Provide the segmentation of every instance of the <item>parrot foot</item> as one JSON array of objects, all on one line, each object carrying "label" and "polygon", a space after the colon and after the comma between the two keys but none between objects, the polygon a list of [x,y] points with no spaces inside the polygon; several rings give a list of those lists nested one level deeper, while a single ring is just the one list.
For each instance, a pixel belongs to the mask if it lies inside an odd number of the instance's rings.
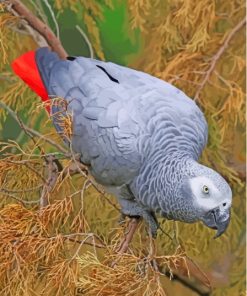
[{"label": "parrot foot", "polygon": [[122,209],[122,218],[125,216],[133,217],[135,218],[139,217],[143,218],[150,228],[151,233],[153,238],[157,238],[157,230],[159,226],[158,222],[154,214],[146,209],[141,205],[134,200],[129,200],[122,198],[118,197],[118,199]]}]

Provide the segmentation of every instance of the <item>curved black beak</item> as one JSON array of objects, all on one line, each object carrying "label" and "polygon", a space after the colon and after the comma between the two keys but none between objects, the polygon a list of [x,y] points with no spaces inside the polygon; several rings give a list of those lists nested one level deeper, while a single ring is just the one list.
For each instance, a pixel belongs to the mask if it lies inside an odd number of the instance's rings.
[{"label": "curved black beak", "polygon": [[230,220],[230,208],[226,209],[223,210],[219,208],[214,208],[216,209],[212,210],[205,215],[202,221],[203,221],[205,225],[213,229],[216,229],[217,231],[216,235],[213,237],[216,238],[222,235],[226,230],[229,224]]}]

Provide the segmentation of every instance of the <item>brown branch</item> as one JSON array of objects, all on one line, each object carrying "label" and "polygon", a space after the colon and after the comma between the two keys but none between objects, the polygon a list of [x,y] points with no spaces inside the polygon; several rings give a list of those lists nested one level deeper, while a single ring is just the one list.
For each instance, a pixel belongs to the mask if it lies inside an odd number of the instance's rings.
[{"label": "brown branch", "polygon": [[167,269],[167,266],[163,267],[162,265],[158,265],[157,259],[159,258],[155,256],[155,244],[150,234],[150,248],[149,257],[151,260],[154,270],[166,276],[171,280],[174,280],[179,282],[196,293],[201,296],[209,296],[212,291],[212,287],[209,279],[207,274],[203,271],[201,269],[192,259],[186,256],[185,258],[181,258],[174,263],[172,263]]},{"label": "brown branch", "polygon": [[[129,248],[129,245],[133,238],[134,234],[139,226],[140,218],[139,219],[135,218],[131,218],[129,222],[127,230],[124,237],[118,247],[117,252],[120,255],[126,253]],[[117,260],[115,260],[111,263],[110,267],[115,268],[117,264]]]},{"label": "brown branch", "polygon": [[201,269],[192,259],[186,256],[185,258],[181,258],[174,263],[171,263],[168,268],[158,264],[158,259],[159,259],[156,255],[156,250],[155,241],[152,237],[150,229],[149,232],[150,249],[148,254],[148,258],[155,272],[157,272],[166,276],[171,280],[175,280],[181,283],[185,286],[189,288],[193,291],[197,293],[201,296],[209,296],[212,290],[211,284],[209,280],[208,275],[204,272]]},{"label": "brown branch", "polygon": [[[180,282],[192,290],[196,292],[200,295],[203,296],[207,296],[211,294],[212,290],[211,284],[206,273],[201,270],[195,262],[191,259],[187,257],[186,258],[186,267],[184,262],[181,262],[179,266],[177,268],[173,268],[172,271],[173,275],[172,279],[176,280]],[[188,274],[188,269],[189,271],[189,277]]]},{"label": "brown branch", "polygon": [[[197,293],[198,295],[203,296],[208,296],[211,294],[211,290],[210,288],[195,280],[187,277],[185,276],[179,275],[179,273],[177,273],[173,272],[173,277],[170,279],[173,281],[177,281],[184,285],[186,287]],[[167,271],[163,273],[163,274],[170,278],[170,273]]]},{"label": "brown branch", "polygon": [[40,35],[44,37],[44,38],[50,46],[52,50],[56,52],[59,55],[61,59],[65,59],[68,55],[64,48],[63,47],[60,41],[55,35],[50,28],[32,13],[20,0],[9,0],[5,2],[7,2],[11,4],[11,9],[13,9],[20,17],[25,19],[32,28],[37,31]]},{"label": "brown branch", "polygon": [[[14,31],[21,34],[26,35],[30,35],[33,39],[39,46],[40,47],[48,47],[48,44],[42,35],[31,27],[25,19],[20,19],[20,24],[19,22],[18,27],[13,24],[14,25],[10,25],[10,28]],[[20,18],[19,14],[10,7],[10,6],[11,5],[7,6],[8,11],[15,16],[19,17]]]},{"label": "brown branch", "polygon": [[[149,255],[151,259],[155,271],[163,274],[167,276],[171,279],[179,282],[193,291],[197,293],[201,296],[209,296],[212,290],[210,282],[207,276],[190,258],[186,258],[186,265],[183,260],[176,266],[172,269],[172,278],[169,271],[165,270],[160,266],[158,266],[157,262],[154,258],[154,249],[153,240],[154,239],[150,238],[150,253]],[[130,242],[131,242],[140,222],[140,219],[132,218],[129,223],[128,229],[126,234],[124,238],[120,244],[117,252],[120,254],[124,254],[128,250]],[[118,263],[114,261],[111,266],[114,267]],[[189,271],[189,277],[188,274],[188,269]]]},{"label": "brown branch", "polygon": [[235,35],[246,23],[246,18],[244,18],[236,25],[225,39],[224,43],[223,44],[219,49],[215,55],[211,58],[211,65],[207,71],[205,72],[205,76],[199,87],[196,92],[194,98],[195,102],[198,98],[200,93],[206,84],[215,68],[217,61],[219,60],[226,49],[228,47],[229,43]]},{"label": "brown branch", "polygon": [[63,178],[67,175],[70,174],[68,175],[72,176],[76,174],[79,174],[80,173],[80,169],[86,176],[88,175],[88,171],[87,167],[78,161],[75,162],[77,163],[73,162],[68,165],[70,166],[68,166],[63,170],[62,174]]},{"label": "brown branch", "polygon": [[53,156],[52,155],[45,158],[45,159],[47,163],[48,177],[46,183],[43,188],[40,199],[40,207],[41,209],[48,205],[49,203],[49,194],[53,189],[57,181],[59,174],[59,173],[61,170],[61,166],[57,159]]},{"label": "brown branch", "polygon": [[120,244],[118,250],[116,251],[120,254],[121,254],[125,253],[128,249],[129,245],[133,238],[134,234],[136,231],[139,225],[140,219],[135,218],[131,218],[130,222],[129,223],[127,233],[126,233],[124,238]]},{"label": "brown branch", "polygon": [[201,296],[209,296],[212,291],[212,287],[207,274],[201,270],[201,269],[193,260],[186,256],[186,257],[176,261],[176,263],[172,263],[167,269],[167,266],[163,267],[162,265],[159,265],[157,259],[160,259],[156,255],[156,249],[155,242],[149,230],[150,248],[148,258],[153,267],[154,271],[169,277],[170,280],[179,282],[196,293]]}]

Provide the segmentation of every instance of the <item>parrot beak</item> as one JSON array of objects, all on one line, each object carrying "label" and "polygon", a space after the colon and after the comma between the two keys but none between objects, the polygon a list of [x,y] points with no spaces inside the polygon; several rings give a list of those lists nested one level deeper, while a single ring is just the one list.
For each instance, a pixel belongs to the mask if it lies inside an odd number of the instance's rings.
[{"label": "parrot beak", "polygon": [[230,206],[228,209],[224,209],[223,212],[220,208],[216,208],[212,210],[205,215],[202,220],[205,225],[213,229],[216,229],[217,231],[216,235],[213,237],[216,238],[222,235],[226,230],[229,224],[230,220]]}]

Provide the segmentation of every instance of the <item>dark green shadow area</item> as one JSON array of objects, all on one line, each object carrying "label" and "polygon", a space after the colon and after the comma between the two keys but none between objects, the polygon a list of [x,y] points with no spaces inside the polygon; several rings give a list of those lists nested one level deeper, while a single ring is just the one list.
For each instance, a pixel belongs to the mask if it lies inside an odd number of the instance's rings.
[{"label": "dark green shadow area", "polygon": [[125,3],[116,3],[113,10],[107,8],[104,10],[104,14],[105,18],[100,24],[101,40],[105,55],[107,61],[111,61],[119,64],[126,65],[130,63],[139,53],[142,47],[141,36],[139,30],[131,30],[128,21],[127,8]]},{"label": "dark green shadow area", "polygon": [[[106,61],[111,61],[123,65],[129,64],[140,52],[142,48],[141,34],[140,34],[139,30],[131,30],[128,21],[127,8],[125,3],[120,3],[116,1],[113,8],[105,7],[103,11],[104,19],[96,21],[99,29],[102,48],[105,55]],[[71,56],[81,56],[90,57],[88,46],[83,37],[76,28],[77,24],[85,32],[90,40],[90,37],[88,33],[82,17],[83,15],[83,10],[76,14],[73,12],[66,9],[63,13],[59,13],[57,18],[58,20],[60,31],[60,38],[65,48]],[[55,29],[52,23],[52,20],[49,16],[49,12],[47,10],[47,14],[51,28]],[[56,15],[59,12],[55,11]]]}]

